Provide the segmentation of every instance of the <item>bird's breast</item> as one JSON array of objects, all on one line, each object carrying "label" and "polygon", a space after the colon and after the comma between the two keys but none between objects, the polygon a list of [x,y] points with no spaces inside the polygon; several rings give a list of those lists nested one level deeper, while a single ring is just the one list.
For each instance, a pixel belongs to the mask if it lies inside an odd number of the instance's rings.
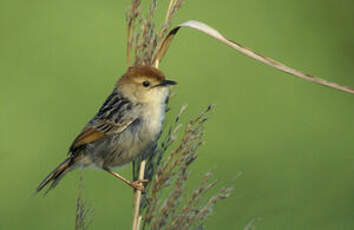
[{"label": "bird's breast", "polygon": [[141,104],[135,111],[137,119],[132,123],[122,132],[118,134],[110,136],[87,146],[87,155],[89,155],[92,163],[99,167],[114,167],[121,166],[131,161],[139,155],[149,150],[156,140],[160,133],[164,119],[165,111],[165,100],[158,100],[149,101],[152,103]]},{"label": "bird's breast", "polygon": [[142,112],[142,116],[141,118],[143,125],[143,129],[142,131],[148,135],[155,136],[159,134],[161,130],[164,119],[165,110],[165,106],[163,105],[159,105],[161,106],[155,106],[155,108],[147,108]]},{"label": "bird's breast", "polygon": [[107,166],[114,167],[123,165],[130,162],[139,155],[149,150],[156,140],[161,131],[162,124],[164,119],[165,108],[162,104],[160,108],[141,108],[143,109],[138,119],[129,126],[125,131],[118,135],[112,138],[107,146],[109,151],[104,154],[105,156],[104,164]]}]

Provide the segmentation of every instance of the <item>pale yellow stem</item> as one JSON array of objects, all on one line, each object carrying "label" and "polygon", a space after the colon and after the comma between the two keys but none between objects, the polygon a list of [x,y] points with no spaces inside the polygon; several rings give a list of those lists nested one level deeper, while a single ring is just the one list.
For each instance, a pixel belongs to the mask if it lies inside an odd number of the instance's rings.
[{"label": "pale yellow stem", "polygon": [[[142,192],[140,190],[136,190],[135,193],[134,204],[135,204],[133,216],[133,221],[132,230],[139,230],[142,217],[140,216],[139,215],[140,206],[141,200],[141,196]],[[144,179],[144,174],[146,162],[147,161],[143,160],[140,165],[138,181],[143,181]]]}]

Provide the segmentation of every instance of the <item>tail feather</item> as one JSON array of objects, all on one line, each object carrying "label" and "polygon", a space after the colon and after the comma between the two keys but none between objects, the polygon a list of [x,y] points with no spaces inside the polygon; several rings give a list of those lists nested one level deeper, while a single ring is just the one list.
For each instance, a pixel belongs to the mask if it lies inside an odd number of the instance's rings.
[{"label": "tail feather", "polygon": [[47,193],[56,186],[62,177],[74,167],[76,162],[75,158],[71,157],[69,157],[57,166],[44,180],[40,183],[36,189],[37,194],[39,192],[50,183],[51,183],[49,188],[48,189],[45,193]]}]

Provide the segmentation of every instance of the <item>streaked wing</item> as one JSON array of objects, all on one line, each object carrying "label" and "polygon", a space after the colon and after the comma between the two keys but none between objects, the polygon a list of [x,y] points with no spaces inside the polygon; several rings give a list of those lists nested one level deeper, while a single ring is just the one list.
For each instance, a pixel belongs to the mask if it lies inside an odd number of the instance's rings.
[{"label": "streaked wing", "polygon": [[96,141],[100,139],[114,134],[118,134],[124,131],[131,124],[138,119],[138,114],[136,110],[139,109],[139,104],[134,104],[125,98],[115,89],[102,106],[95,117],[86,125],[82,131],[74,141],[70,148],[70,152],[74,152],[78,148],[85,145]]},{"label": "streaked wing", "polygon": [[74,141],[70,148],[70,150],[71,152],[78,148],[79,147],[84,145],[95,141],[103,137],[104,137],[104,133],[101,132],[94,128],[86,126],[83,130]]}]

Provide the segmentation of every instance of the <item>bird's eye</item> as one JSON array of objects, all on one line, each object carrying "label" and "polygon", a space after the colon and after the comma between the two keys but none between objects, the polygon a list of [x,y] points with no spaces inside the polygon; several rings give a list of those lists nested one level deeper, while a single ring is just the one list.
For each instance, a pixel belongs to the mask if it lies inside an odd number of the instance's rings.
[{"label": "bird's eye", "polygon": [[144,87],[148,87],[150,84],[150,82],[149,81],[145,81],[142,83]]}]

